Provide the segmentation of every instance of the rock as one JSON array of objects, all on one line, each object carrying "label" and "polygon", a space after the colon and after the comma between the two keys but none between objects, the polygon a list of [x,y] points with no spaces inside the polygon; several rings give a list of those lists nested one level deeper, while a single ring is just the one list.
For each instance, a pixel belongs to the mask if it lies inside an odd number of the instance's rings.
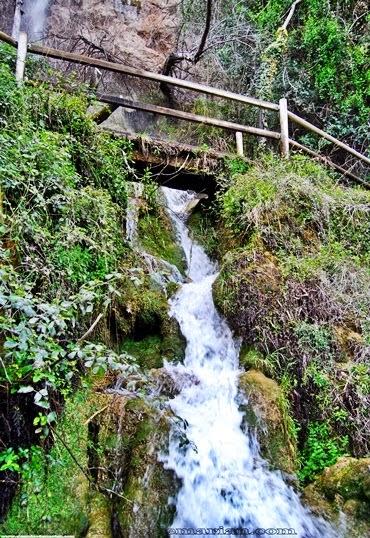
[{"label": "rock", "polygon": [[[175,45],[176,33],[178,26],[178,0],[152,0],[130,1],[112,0],[106,3],[99,0],[54,0],[50,6],[49,15],[46,23],[49,35],[56,35],[63,40],[59,44],[65,47],[77,42],[76,36],[82,35],[86,39],[92,43],[103,48],[108,53],[108,59],[122,62],[137,68],[148,69],[154,71],[160,71],[168,54],[172,51]],[[81,52],[86,51],[86,43],[80,42]],[[56,40],[54,36],[54,45]]]},{"label": "rock", "polygon": [[257,438],[261,448],[262,455],[275,467],[290,474],[296,470],[296,450],[295,441],[289,431],[288,420],[285,402],[285,398],[278,384],[273,380],[267,377],[262,372],[252,369],[245,373],[241,374],[239,380],[239,391],[245,403],[241,405],[245,413],[245,421],[249,427],[254,427],[256,430]]},{"label": "rock", "polygon": [[90,492],[88,501],[89,505],[89,512],[88,516],[89,522],[89,528],[85,538],[112,538],[111,525],[111,519],[112,517],[110,504],[108,498],[97,492]]},{"label": "rock", "polygon": [[339,348],[345,357],[350,359],[354,358],[359,349],[363,348],[364,344],[364,340],[362,336],[358,333],[353,331],[347,327],[339,326],[333,326],[333,332],[334,336]]},{"label": "rock", "polygon": [[281,301],[283,301],[283,279],[276,258],[267,252],[236,251],[224,257],[221,271],[213,285],[213,295],[216,306],[222,312],[237,335],[242,337],[245,345],[253,345],[257,341],[258,327],[270,313],[281,309]]},{"label": "rock", "polygon": [[14,0],[2,0],[1,6],[0,17],[0,27],[5,33],[11,34],[12,30],[14,16],[15,4]]},{"label": "rock", "polygon": [[189,386],[193,384],[198,384],[199,380],[193,375],[185,371],[177,371],[175,367],[170,370],[163,368],[150,370],[150,377],[153,383],[155,393],[171,398],[175,397],[185,386]]},{"label": "rock", "polygon": [[[95,404],[101,411],[89,421],[90,442],[89,461],[91,471],[97,485],[102,490],[112,492],[109,504],[109,519],[116,535],[131,538],[146,536],[165,536],[166,529],[171,522],[173,509],[168,504],[168,498],[175,494],[175,481],[171,472],[164,469],[158,457],[161,450],[165,449],[168,437],[169,423],[166,413],[161,413],[150,406],[141,398],[129,399],[117,394],[95,394]],[[107,513],[103,505],[99,504],[91,512],[90,521],[94,521],[97,529],[95,536],[99,536],[98,530],[103,529],[107,519]]]},{"label": "rock", "polygon": [[160,451],[165,449],[167,445],[169,426],[168,416],[160,416],[151,410],[141,401],[136,400],[130,402],[127,412],[131,414],[135,428],[135,434],[128,433],[130,441],[130,452],[128,473],[124,480],[123,498],[117,505],[117,516],[123,536],[129,538],[140,538],[144,536],[167,536],[167,528],[171,523],[173,515],[173,507],[168,504],[168,499],[176,494],[176,484],[172,472],[165,470],[158,458]]},{"label": "rock", "polygon": [[335,524],[340,523],[342,518],[341,513],[345,515],[345,526],[344,537],[359,538],[370,535],[370,458],[363,458],[359,459],[348,457],[342,457],[333,466],[326,468],[318,478],[304,490],[303,499],[314,512],[330,520]]},{"label": "rock", "polygon": [[334,500],[336,495],[339,494],[343,500],[358,499],[368,503],[370,509],[370,458],[359,459],[348,457],[343,457],[338,460],[336,464],[326,469],[315,482],[316,485],[329,500]]}]

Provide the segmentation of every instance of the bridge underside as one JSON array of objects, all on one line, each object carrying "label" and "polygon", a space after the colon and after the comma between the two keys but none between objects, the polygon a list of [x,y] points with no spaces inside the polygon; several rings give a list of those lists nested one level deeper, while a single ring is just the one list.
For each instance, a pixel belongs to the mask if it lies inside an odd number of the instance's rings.
[{"label": "bridge underside", "polygon": [[215,177],[225,171],[225,159],[229,155],[208,149],[156,139],[141,135],[108,128],[103,129],[117,136],[127,138],[133,144],[132,158],[135,164],[135,168],[140,171],[147,169],[151,171],[154,180],[160,184],[177,189],[211,193],[215,191],[216,185]]}]

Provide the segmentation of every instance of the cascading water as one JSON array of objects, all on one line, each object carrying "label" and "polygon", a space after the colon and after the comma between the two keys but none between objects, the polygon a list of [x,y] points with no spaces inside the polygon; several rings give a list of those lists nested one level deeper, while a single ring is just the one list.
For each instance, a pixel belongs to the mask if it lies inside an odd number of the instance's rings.
[{"label": "cascading water", "polygon": [[24,3],[25,20],[24,24],[30,41],[37,41],[41,40],[44,36],[44,31],[48,9],[51,0],[25,0]]},{"label": "cascading water", "polygon": [[191,384],[186,384],[181,391],[170,403],[173,413],[182,419],[185,431],[179,433],[178,427],[172,429],[168,454],[164,458],[165,466],[175,472],[182,484],[176,500],[176,516],[171,528],[177,529],[219,528],[258,529],[293,529],[296,536],[303,537],[332,537],[334,533],[330,526],[322,520],[314,517],[302,505],[297,494],[284,482],[280,472],[269,470],[267,463],[259,455],[258,443],[250,432],[244,433],[241,428],[242,416],[237,404],[238,370],[238,349],[227,323],[216,311],[212,296],[212,285],[217,275],[217,269],[200,246],[191,240],[186,225],[186,207],[195,194],[163,188],[169,212],[187,260],[189,282],[185,283],[170,301],[171,315],[175,317],[187,342],[184,364],[175,366],[167,363],[166,367],[172,377],[185,374],[186,379],[196,380]]}]

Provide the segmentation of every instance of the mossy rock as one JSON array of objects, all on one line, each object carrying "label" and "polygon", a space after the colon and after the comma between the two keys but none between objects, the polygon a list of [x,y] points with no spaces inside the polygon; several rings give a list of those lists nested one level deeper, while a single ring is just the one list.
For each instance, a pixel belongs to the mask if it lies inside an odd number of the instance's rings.
[{"label": "mossy rock", "polygon": [[346,538],[354,537],[359,538],[370,535],[370,458],[357,459],[349,457],[343,457],[338,460],[336,464],[325,469],[323,473],[311,484],[305,488],[303,498],[314,512],[338,524],[341,519],[341,513],[346,515],[346,528],[344,534]]},{"label": "mossy rock", "polygon": [[162,342],[162,353],[165,358],[169,361],[182,361],[185,355],[186,341],[180,330],[178,322],[173,318],[166,317],[163,321],[161,326]]},{"label": "mossy rock", "polygon": [[193,240],[194,240],[203,247],[206,253],[212,258],[218,257],[219,253],[219,242],[218,231],[216,228],[216,222],[208,216],[208,214],[201,210],[197,210],[190,215],[187,223]]},{"label": "mossy rock", "polygon": [[166,417],[160,417],[148,408],[143,409],[138,399],[130,402],[130,411],[137,419],[135,432],[131,435],[129,466],[123,489],[124,499],[116,504],[116,511],[123,537],[138,538],[144,536],[154,536],[163,537],[167,536],[167,528],[171,523],[173,515],[173,509],[168,503],[169,497],[175,494],[176,484],[172,473],[164,469],[158,458],[159,452],[165,448],[168,440],[169,424]]},{"label": "mossy rock", "polygon": [[[172,517],[172,509],[168,504],[168,498],[175,493],[175,482],[171,473],[164,469],[158,458],[160,451],[165,448],[168,439],[169,423],[166,416],[162,416],[143,399],[139,398],[128,399],[118,394],[96,394],[96,405],[101,411],[91,419],[89,431],[95,433],[90,436],[90,462],[96,470],[95,479],[98,487],[116,491],[117,495],[112,497],[110,504],[111,522],[114,521],[114,526],[123,537],[164,536]],[[98,528],[103,528],[107,521],[107,513],[102,505],[98,504],[96,510],[91,512],[91,521],[96,521]]]},{"label": "mossy rock", "polygon": [[139,220],[138,228],[139,236],[139,241],[143,249],[149,253],[168,262],[177,267],[182,274],[185,274],[186,268],[186,263],[184,253],[181,247],[176,240],[172,224],[164,209],[159,207],[155,214],[148,212],[143,215]]},{"label": "mossy rock", "polygon": [[139,365],[145,370],[162,367],[164,359],[168,361],[182,361],[185,354],[186,341],[182,335],[177,322],[174,318],[169,318],[166,309],[160,324],[153,328],[158,332],[155,334],[149,334],[140,338],[135,338],[129,337],[125,338],[121,346],[121,350],[126,352],[136,358]]},{"label": "mossy rock", "polygon": [[343,500],[356,499],[368,502],[370,510],[370,458],[359,459],[347,457],[343,457],[338,460],[336,464],[326,469],[315,482],[317,489],[318,487],[329,500],[334,500],[336,495],[339,494]]},{"label": "mossy rock", "polygon": [[239,382],[239,388],[241,395],[247,403],[242,405],[242,409],[245,414],[245,419],[246,425],[255,428],[262,454],[270,463],[274,467],[290,474],[295,472],[297,468],[295,439],[290,434],[286,415],[286,408],[284,405],[284,395],[279,386],[275,381],[267,377],[262,372],[252,369],[247,372],[240,375]]},{"label": "mossy rock", "polygon": [[358,350],[364,347],[364,340],[363,336],[347,327],[341,326],[333,326],[333,335],[338,346],[344,357],[348,359],[353,359],[355,356]]},{"label": "mossy rock", "polygon": [[111,538],[112,536],[111,528],[112,512],[112,508],[109,499],[105,496],[95,491],[90,491],[88,499],[89,509],[88,517],[89,521],[89,527],[85,538]]},{"label": "mossy rock", "polygon": [[243,250],[231,252],[224,257],[220,273],[213,285],[213,296],[216,306],[226,317],[236,333],[243,337],[246,343],[251,339],[254,332],[254,327],[257,316],[267,315],[272,309],[280,309],[279,302],[283,292],[283,282],[277,259],[268,252]]}]

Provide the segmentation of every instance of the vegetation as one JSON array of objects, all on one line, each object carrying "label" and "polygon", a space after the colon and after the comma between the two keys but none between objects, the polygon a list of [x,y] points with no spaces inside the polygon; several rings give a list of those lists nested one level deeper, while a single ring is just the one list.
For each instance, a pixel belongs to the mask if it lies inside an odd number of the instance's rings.
[{"label": "vegetation", "polygon": [[[149,268],[137,248],[123,240],[128,180],[138,178],[130,159],[132,147],[128,141],[99,132],[87,108],[95,101],[88,88],[76,79],[62,79],[43,62],[27,61],[28,80],[20,87],[14,77],[15,58],[12,49],[0,45],[0,483],[0,520],[8,511],[8,518],[0,524],[0,534],[73,534],[120,535],[134,525],[139,534],[163,535],[173,515],[167,501],[176,485],[157,460],[157,453],[166,441],[168,422],[157,394],[169,389],[160,369],[164,360],[182,359],[185,345],[175,322],[168,319],[168,297],[177,284],[164,285],[168,261],[185,274],[185,262],[166,214],[158,201],[157,187],[148,169],[141,178],[144,189],[138,204],[138,243],[157,266]],[[227,158],[212,209],[196,211],[189,221],[191,232],[211,256],[218,256],[222,266],[214,287],[215,302],[242,341],[240,387],[254,407],[244,411],[257,429],[261,425],[254,409],[260,406],[267,429],[261,443],[263,454],[288,473],[297,470],[302,485],[322,483],[323,495],[341,505],[354,501],[356,513],[365,514],[368,463],[352,460],[370,453],[369,418],[370,298],[370,191],[339,184],[337,178],[309,159],[296,157],[287,162],[261,151],[267,143],[247,143],[251,155],[260,157],[257,163]],[[200,7],[196,2],[182,0],[182,26],[177,42],[178,54],[167,73],[184,76],[188,71],[212,84],[273,101],[286,95],[290,108],[363,152],[368,139],[369,15],[362,0],[293,1],[289,0],[209,0]],[[184,107],[192,112],[275,128],[277,115],[204,99],[184,102]],[[163,125],[161,130],[227,153],[235,138],[208,126],[184,127]],[[307,145],[331,155],[332,146],[298,130],[293,135]],[[333,159],[342,164],[347,158],[337,149]],[[181,90],[166,93],[168,99],[180,98]],[[151,405],[145,394],[151,389]]]},{"label": "vegetation", "polygon": [[[368,140],[367,120],[369,113],[368,93],[370,72],[369,55],[369,15],[366,4],[360,0],[311,0],[294,2],[290,0],[255,0],[251,2],[230,0],[212,0],[212,22],[201,58],[196,62],[189,61],[189,56],[177,54],[174,73],[180,76],[183,71],[193,70],[198,78],[204,78],[209,82],[242,93],[277,102],[283,96],[287,97],[290,109],[320,126],[332,135],[347,141],[365,153]],[[206,18],[206,3],[201,7],[188,0],[181,2],[183,23],[178,37],[178,50],[187,51],[189,43],[198,43],[204,31]],[[276,125],[277,117],[272,114],[260,115],[257,111],[233,106],[227,114],[230,119],[241,119],[251,125],[258,123]],[[310,146],[330,153],[336,150],[330,143],[298,130],[296,134],[301,141]],[[347,157],[338,150],[334,156],[340,162]],[[252,141],[247,148],[255,146]]]},{"label": "vegetation", "polygon": [[364,189],[341,186],[322,168],[308,159],[295,157],[289,163],[267,156],[243,173],[234,174],[231,184],[220,192],[216,206],[220,221],[219,226],[228,229],[228,234],[219,235],[227,242],[219,248],[225,252],[221,272],[215,284],[214,291],[216,301],[246,345],[253,348],[241,355],[246,368],[258,368],[280,382],[289,384],[290,408],[300,428],[298,436],[302,465],[300,476],[304,482],[310,479],[344,453],[362,456],[370,450],[368,415],[370,379],[367,365],[369,358],[368,294],[363,292],[370,287],[369,256],[370,223],[369,219],[370,193]]},{"label": "vegetation", "polygon": [[[0,366],[0,475],[4,485],[0,499],[0,518],[7,512],[19,479],[23,485],[6,523],[6,533],[55,533],[61,531],[79,535],[87,524],[84,496],[78,499],[68,493],[74,490],[77,477],[84,478],[90,499],[92,474],[86,428],[82,428],[81,402],[88,397],[91,382],[108,386],[119,375],[125,380],[133,378],[127,390],[135,390],[137,383],[146,384],[145,370],[162,365],[163,355],[169,360],[181,356],[183,345],[176,325],[168,320],[166,294],[153,283],[147,266],[138,254],[123,240],[128,180],[135,174],[130,161],[131,143],[98,131],[87,110],[92,98],[86,88],[71,80],[59,79],[53,71],[53,86],[46,83],[17,85],[13,76],[14,56],[10,49],[0,46],[0,231],[2,240],[0,254],[1,351]],[[161,343],[154,360],[148,353],[129,355],[123,343],[130,334],[135,342]],[[181,262],[167,224],[164,244],[152,242],[153,250],[161,255],[163,247]],[[150,178],[144,174],[145,202],[150,208],[155,196]],[[30,62],[28,75],[47,69],[43,64]],[[81,394],[74,398],[76,388],[82,386]],[[58,418],[66,407],[61,425]]]}]

